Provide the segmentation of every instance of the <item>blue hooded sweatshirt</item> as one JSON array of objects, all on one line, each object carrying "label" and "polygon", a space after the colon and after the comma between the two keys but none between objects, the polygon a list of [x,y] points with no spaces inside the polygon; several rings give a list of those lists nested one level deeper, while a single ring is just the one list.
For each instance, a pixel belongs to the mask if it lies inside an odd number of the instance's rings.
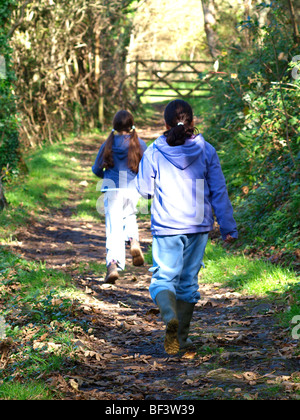
[{"label": "blue hooded sweatshirt", "polygon": [[135,181],[137,189],[142,196],[148,198],[153,197],[151,209],[151,228],[153,235],[172,235],[205,232],[212,230],[214,221],[213,210],[215,214],[224,240],[229,233],[234,239],[238,236],[236,223],[233,217],[233,210],[229,199],[225,180],[215,148],[203,139],[202,134],[185,141],[183,145],[174,147],[168,145],[165,136],[161,136],[146,150],[140,163],[139,170]]},{"label": "blue hooded sweatshirt", "polygon": [[[101,190],[102,192],[115,189],[123,188],[127,188],[131,186],[136,174],[128,168],[128,152],[130,135],[115,135],[114,138],[112,149],[114,164],[115,165],[111,168],[103,170],[103,155],[106,142],[103,143],[99,151],[92,169],[93,173],[97,176],[104,179]],[[140,145],[142,152],[146,151],[147,145],[143,140],[139,139]]]}]

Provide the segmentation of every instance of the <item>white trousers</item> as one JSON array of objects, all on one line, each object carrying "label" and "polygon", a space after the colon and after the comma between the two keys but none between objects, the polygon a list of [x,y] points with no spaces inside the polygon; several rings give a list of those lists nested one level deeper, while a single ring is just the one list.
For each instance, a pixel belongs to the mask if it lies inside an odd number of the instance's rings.
[{"label": "white trousers", "polygon": [[125,245],[125,241],[127,241],[131,238],[139,240],[138,227],[136,217],[137,210],[136,208],[139,197],[139,193],[134,189],[118,189],[105,192],[104,203],[105,214],[106,234],[106,262],[107,266],[114,259],[117,263],[119,268],[123,270],[125,267],[125,258],[126,254]]}]

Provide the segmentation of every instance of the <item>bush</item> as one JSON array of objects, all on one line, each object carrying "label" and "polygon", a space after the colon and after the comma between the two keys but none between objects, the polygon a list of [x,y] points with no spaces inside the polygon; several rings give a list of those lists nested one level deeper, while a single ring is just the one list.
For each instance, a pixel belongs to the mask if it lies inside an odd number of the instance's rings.
[{"label": "bush", "polygon": [[[101,0],[97,2],[82,0],[69,0],[43,1],[33,0],[23,5],[25,17],[20,24],[19,12],[14,13],[12,23],[15,29],[12,39],[16,76],[17,74],[16,90],[18,97],[18,108],[22,122],[20,126],[20,142],[23,149],[61,140],[64,135],[71,133],[79,134],[90,129],[102,129],[106,118],[108,122],[118,107],[129,107],[130,95],[127,88],[124,88],[126,80],[126,54],[132,26],[132,18],[131,1]],[[18,0],[18,4],[22,8],[22,2]]]},{"label": "bush", "polygon": [[1,59],[0,67],[0,174],[1,176],[2,169],[8,165],[12,170],[16,168],[18,160],[18,145],[19,147],[15,99],[13,92],[13,84],[15,79],[11,64],[11,56],[12,52],[8,42],[8,27],[9,21],[15,0],[5,0],[1,3],[0,10],[0,61]]},{"label": "bush", "polygon": [[297,65],[291,60],[297,54],[291,31],[287,30],[291,23],[283,10],[276,2],[269,6],[268,22],[263,27],[259,27],[257,19],[249,19],[241,25],[252,33],[252,46],[245,51],[235,47],[222,52],[219,58],[221,75],[212,82],[214,94],[214,112],[211,114],[205,136],[218,150],[239,226],[241,240],[251,246],[259,244],[272,250],[296,251],[299,246],[299,222],[297,214],[300,202],[298,177],[300,153],[298,151],[300,139],[299,114],[300,96],[300,80],[292,78],[292,66]]}]

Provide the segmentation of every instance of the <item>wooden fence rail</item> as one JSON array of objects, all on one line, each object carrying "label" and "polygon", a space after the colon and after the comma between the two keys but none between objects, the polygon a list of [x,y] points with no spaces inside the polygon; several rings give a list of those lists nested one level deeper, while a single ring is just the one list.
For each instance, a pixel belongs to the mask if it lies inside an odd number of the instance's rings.
[{"label": "wooden fence rail", "polygon": [[170,98],[174,97],[187,98],[206,98],[209,96],[202,93],[211,91],[208,83],[213,74],[210,74],[202,79],[200,74],[212,68],[213,62],[209,61],[165,60],[144,60],[138,59],[127,63],[129,68],[129,76],[134,76],[135,94],[137,99],[147,96],[154,97],[165,97]]}]

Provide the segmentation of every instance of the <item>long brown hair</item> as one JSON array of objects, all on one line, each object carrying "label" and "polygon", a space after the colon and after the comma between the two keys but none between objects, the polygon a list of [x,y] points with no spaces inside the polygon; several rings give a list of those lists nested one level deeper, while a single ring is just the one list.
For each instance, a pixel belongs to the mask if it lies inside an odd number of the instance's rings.
[{"label": "long brown hair", "polygon": [[134,121],[133,117],[129,111],[123,110],[119,110],[115,115],[113,121],[113,130],[107,138],[103,156],[103,167],[107,169],[112,168],[114,164],[112,148],[114,140],[114,135],[115,131],[120,132],[125,132],[130,135],[129,139],[128,158],[128,168],[137,174],[139,163],[142,157],[142,151],[140,145],[139,139],[134,125]]}]

